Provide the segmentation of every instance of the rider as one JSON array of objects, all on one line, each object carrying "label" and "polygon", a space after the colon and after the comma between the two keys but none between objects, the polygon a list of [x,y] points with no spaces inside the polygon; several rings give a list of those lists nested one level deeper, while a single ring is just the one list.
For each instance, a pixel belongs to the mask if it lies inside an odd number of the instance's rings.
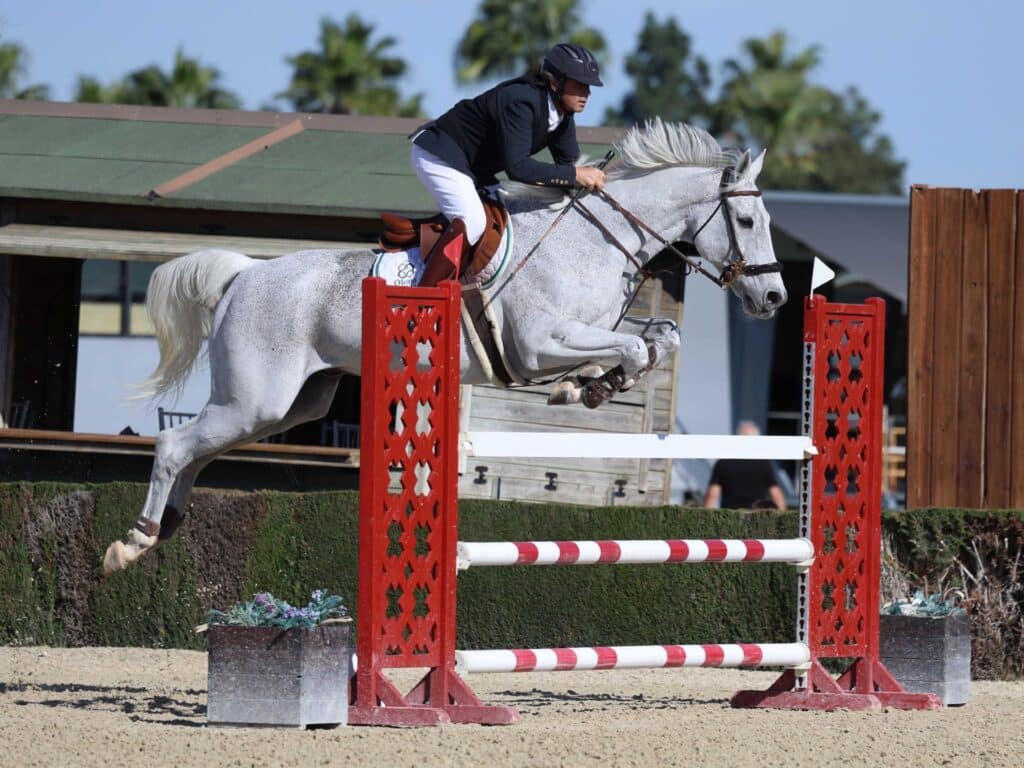
[{"label": "rider", "polygon": [[[431,285],[451,275],[452,265],[441,256],[441,250],[456,234],[451,223],[457,217],[464,222],[467,245],[474,245],[483,235],[487,221],[477,188],[497,185],[496,173],[504,171],[510,179],[529,184],[570,188],[577,185],[590,189],[602,189],[606,174],[596,167],[575,167],[579,153],[573,114],[584,110],[592,86],[601,86],[598,65],[591,51],[570,42],[555,45],[544,57],[540,74],[508,80],[472,99],[462,100],[436,120],[429,123],[413,134],[412,167],[450,224],[424,260],[428,264],[420,284]],[[547,147],[556,163],[538,162],[530,156]]]}]

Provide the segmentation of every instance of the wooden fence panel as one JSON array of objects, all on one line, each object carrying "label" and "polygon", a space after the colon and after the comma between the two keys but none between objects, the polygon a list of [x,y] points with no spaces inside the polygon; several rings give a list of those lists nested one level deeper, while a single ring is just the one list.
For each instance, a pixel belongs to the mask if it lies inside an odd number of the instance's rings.
[{"label": "wooden fence panel", "polygon": [[931,505],[954,506],[957,502],[958,425],[957,420],[960,360],[954,320],[960,307],[963,249],[964,191],[955,189],[940,189],[938,195],[935,254],[936,259],[935,316],[936,325],[933,330],[935,349],[933,365],[931,429],[927,435],[931,453]]},{"label": "wooden fence panel", "polygon": [[985,197],[980,192],[964,191],[964,220],[960,294],[959,347],[960,372],[956,411],[957,433],[957,459],[955,497],[959,505],[975,508],[983,507],[984,433],[985,407],[987,323],[987,291],[988,283]]},{"label": "wooden fence panel", "polygon": [[911,194],[911,239],[909,256],[907,506],[958,506],[974,508],[1024,508],[1024,472],[1018,471],[1024,460],[1024,388],[1017,384],[1016,368],[1024,363],[1024,192],[1008,190],[973,191],[914,187]]},{"label": "wooden fence panel", "polygon": [[1015,363],[1024,359],[1014,354],[1014,336],[1024,331],[1024,326],[1014,321],[1015,302],[1024,302],[1024,296],[1015,290],[1016,270],[1014,235],[1017,223],[1016,196],[1012,190],[993,190],[984,193],[987,200],[987,221],[988,283],[987,295],[988,325],[986,356],[987,376],[985,398],[985,495],[981,506],[989,508],[1005,508],[1010,506],[1013,470],[1012,455],[1012,417]]},{"label": "wooden fence panel", "polygon": [[908,506],[923,506],[930,494],[931,478],[930,428],[922,429],[922,425],[930,425],[932,420],[933,344],[935,280],[936,198],[932,190],[914,187],[911,192],[911,232],[909,258],[908,305],[908,430],[906,438],[907,461],[906,472],[906,502]]},{"label": "wooden fence panel", "polygon": [[[1013,363],[1024,364],[1024,192],[1018,190],[1016,199],[1015,263],[1017,267],[1015,276],[1014,339]],[[1020,509],[1024,507],[1024,471],[1021,471],[1021,463],[1024,458],[1024,393],[1019,386],[1013,389],[1012,414],[1012,432],[1010,448],[1010,455],[1011,466],[1017,470],[1011,472],[1012,481],[1010,502],[1009,506]],[[1011,388],[1018,372],[1005,364],[1002,369],[1010,381]]]}]

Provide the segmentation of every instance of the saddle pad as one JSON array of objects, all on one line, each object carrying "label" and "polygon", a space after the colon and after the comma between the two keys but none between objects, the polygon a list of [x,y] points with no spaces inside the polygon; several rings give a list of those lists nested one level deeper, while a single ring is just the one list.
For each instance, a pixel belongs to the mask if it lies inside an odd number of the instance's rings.
[{"label": "saddle pad", "polygon": [[[418,285],[425,268],[420,248],[416,247],[405,251],[386,252],[374,249],[376,256],[370,271],[370,276],[383,278],[388,285],[407,287]],[[489,288],[503,271],[510,260],[513,246],[512,222],[509,220],[495,255],[487,266],[474,280],[479,282],[483,288]]]},{"label": "saddle pad", "polygon": [[378,251],[370,271],[370,276],[383,278],[388,285],[403,287],[411,287],[419,284],[425,269],[425,264],[422,258],[420,248],[416,247],[405,251]]}]

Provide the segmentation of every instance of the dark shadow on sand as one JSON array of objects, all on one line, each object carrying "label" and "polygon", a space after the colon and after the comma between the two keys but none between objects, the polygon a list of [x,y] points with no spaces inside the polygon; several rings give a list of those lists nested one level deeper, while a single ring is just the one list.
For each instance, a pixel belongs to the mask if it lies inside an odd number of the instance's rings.
[{"label": "dark shadow on sand", "polygon": [[179,692],[183,698],[174,698],[160,694],[148,695],[148,688],[124,686],[102,686],[75,684],[59,684],[9,683],[0,685],[0,695],[13,693],[86,694],[90,695],[67,698],[15,699],[13,703],[19,706],[38,706],[124,713],[130,715],[131,720],[178,726],[206,727],[205,689],[185,689]]}]

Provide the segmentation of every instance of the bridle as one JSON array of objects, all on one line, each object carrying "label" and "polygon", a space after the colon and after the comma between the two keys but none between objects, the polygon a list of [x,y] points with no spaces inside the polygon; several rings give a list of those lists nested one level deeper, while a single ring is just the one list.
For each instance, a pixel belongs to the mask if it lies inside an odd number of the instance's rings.
[{"label": "bridle", "polygon": [[[728,200],[735,197],[762,197],[761,190],[729,190],[728,185],[733,181],[735,172],[731,166],[723,169],[717,205],[695,232],[690,243],[684,244],[685,252],[668,241],[650,226],[622,205],[605,190],[597,192],[608,204],[630,222],[645,231],[686,264],[688,272],[698,272],[723,289],[728,288],[740,277],[782,272],[782,264],[777,261],[769,264],[751,265],[746,261],[737,238]],[[703,258],[696,246],[696,239],[720,211],[724,214],[729,240],[728,263],[717,276],[707,270],[695,258]],[[646,270],[626,246],[619,241],[592,211],[585,206],[580,198],[575,203],[580,212],[606,236],[637,268],[638,274],[644,274]]]}]

